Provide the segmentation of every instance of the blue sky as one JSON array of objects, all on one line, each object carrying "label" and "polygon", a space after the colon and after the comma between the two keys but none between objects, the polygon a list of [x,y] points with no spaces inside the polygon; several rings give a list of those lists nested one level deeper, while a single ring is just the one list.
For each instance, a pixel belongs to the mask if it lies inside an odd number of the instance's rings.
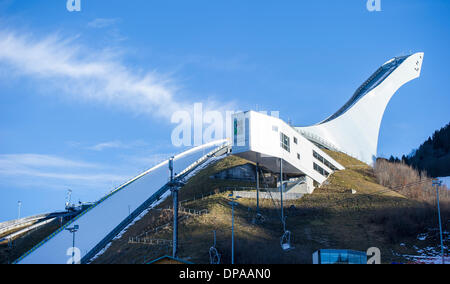
[{"label": "blue sky", "polygon": [[15,218],[17,214],[17,201],[22,200],[22,215],[29,215],[63,208],[67,188],[73,189],[73,200],[93,201],[124,181],[181,149],[172,146],[170,136],[175,125],[170,123],[170,117],[175,109],[192,107],[195,102],[203,102],[207,108],[225,110],[263,109],[280,111],[280,117],[302,127],[319,122],[333,113],[346,102],[360,84],[370,76],[379,66],[392,57],[420,51],[425,52],[422,77],[404,86],[392,99],[384,115],[379,142],[379,156],[407,154],[425,140],[432,132],[448,123],[450,102],[448,81],[450,58],[450,2],[446,0],[381,0],[382,12],[367,12],[365,0],[277,1],[226,0],[154,1],[145,0],[121,1],[81,0],[83,11],[70,13],[66,9],[66,0],[0,0],[0,221]]}]

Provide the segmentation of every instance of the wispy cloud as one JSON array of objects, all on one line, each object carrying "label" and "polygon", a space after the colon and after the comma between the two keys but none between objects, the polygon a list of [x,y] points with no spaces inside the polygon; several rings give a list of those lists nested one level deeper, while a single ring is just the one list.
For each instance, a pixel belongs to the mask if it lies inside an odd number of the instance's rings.
[{"label": "wispy cloud", "polygon": [[105,142],[97,144],[93,146],[87,148],[87,149],[97,151],[102,151],[106,149],[117,148],[127,148],[119,141],[113,141],[109,142]]},{"label": "wispy cloud", "polygon": [[11,183],[17,186],[29,186],[33,183],[36,185],[44,185],[49,188],[59,188],[64,189],[64,186],[71,186],[87,188],[97,188],[103,191],[112,183],[118,183],[126,181],[129,177],[126,176],[113,174],[111,169],[101,165],[80,161],[76,161],[51,155],[29,154],[9,154],[7,155],[0,155],[0,177],[2,177],[3,183]]},{"label": "wispy cloud", "polygon": [[[128,110],[140,114],[147,114],[155,117],[168,118],[177,110],[191,110],[192,103],[174,95],[180,90],[170,78],[156,72],[141,73],[135,71],[124,64],[122,59],[106,50],[97,51],[89,49],[85,46],[77,44],[77,38],[66,38],[56,35],[37,40],[29,36],[18,35],[12,32],[0,31],[0,69],[22,76],[30,77],[36,79],[46,87],[50,86],[62,91],[61,95],[69,95],[76,100],[92,102]],[[219,109],[224,105],[208,100],[210,108]]]},{"label": "wispy cloud", "polygon": [[120,21],[116,18],[98,18],[88,23],[88,27],[95,28],[105,28],[113,25]]},{"label": "wispy cloud", "polygon": [[147,145],[148,144],[142,141],[135,141],[130,143],[126,143],[116,140],[117,141],[112,141],[99,143],[95,145],[87,147],[87,149],[95,151],[102,151],[106,149],[129,149],[137,147],[142,147]]},{"label": "wispy cloud", "polygon": [[26,167],[30,166],[35,167],[48,167],[71,168],[94,168],[99,166],[93,164],[84,162],[74,161],[50,155],[30,154],[5,154],[0,156],[0,170],[11,169],[19,167]]}]

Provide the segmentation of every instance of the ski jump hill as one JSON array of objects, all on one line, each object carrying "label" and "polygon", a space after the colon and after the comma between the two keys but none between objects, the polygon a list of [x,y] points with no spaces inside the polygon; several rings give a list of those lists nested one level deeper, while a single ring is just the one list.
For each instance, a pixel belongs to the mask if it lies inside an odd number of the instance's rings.
[{"label": "ski jump hill", "polygon": [[[87,263],[103,249],[119,234],[149,209],[157,205],[170,194],[168,159],[127,182],[98,201],[75,218],[62,227],[15,261],[16,264],[61,264],[72,263],[72,257],[73,235],[66,229],[76,225],[80,226],[75,237],[75,247],[80,250],[80,263]],[[195,172],[199,168],[213,158],[225,154],[230,150],[227,140],[220,140],[190,149],[174,157],[174,170],[177,179],[189,179]],[[130,208],[136,209],[130,214]]]}]

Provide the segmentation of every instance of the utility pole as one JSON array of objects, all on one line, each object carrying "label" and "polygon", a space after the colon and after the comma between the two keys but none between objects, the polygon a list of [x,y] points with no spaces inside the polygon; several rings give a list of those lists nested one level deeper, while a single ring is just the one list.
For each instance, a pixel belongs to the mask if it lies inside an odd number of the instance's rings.
[{"label": "utility pole", "polygon": [[173,258],[176,258],[177,254],[178,240],[178,188],[174,186],[173,167],[173,165],[174,157],[171,157],[169,161],[170,179],[170,185],[172,193],[173,199],[173,212],[174,216],[173,218],[174,222],[173,227]]},{"label": "utility pole", "polygon": [[437,179],[434,179],[432,184],[436,187],[437,202],[438,216],[439,222],[440,238],[441,246],[442,260],[442,264],[445,264],[445,258],[443,241],[442,226],[441,221],[439,195],[439,189],[442,183],[442,181],[438,181]]},{"label": "utility pole", "polygon": [[233,194],[230,194],[229,197],[230,201],[229,203],[232,207],[232,254],[231,261],[233,265],[234,263],[234,207],[238,205],[239,204],[235,201],[242,197],[239,196],[233,197]]},{"label": "utility pole", "polygon": [[168,184],[172,193],[173,201],[173,240],[172,247],[173,245],[173,258],[177,258],[178,246],[178,210],[179,212],[178,194],[179,188],[183,186],[185,184],[181,182],[176,180],[174,176],[173,169],[174,171],[174,157],[169,158],[169,163],[170,179],[169,184]]},{"label": "utility pole", "polygon": [[285,231],[284,220],[284,215],[283,198],[283,160],[284,159],[280,158],[280,194],[281,212],[281,220],[283,224],[283,228]]}]

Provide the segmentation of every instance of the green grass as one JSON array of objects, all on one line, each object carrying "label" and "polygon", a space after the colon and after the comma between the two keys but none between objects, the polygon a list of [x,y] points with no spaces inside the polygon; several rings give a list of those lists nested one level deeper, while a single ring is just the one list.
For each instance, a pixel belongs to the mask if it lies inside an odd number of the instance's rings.
[{"label": "green grass", "polygon": [[[240,199],[235,214],[236,263],[312,263],[312,252],[323,248],[351,249],[365,251],[370,247],[377,247],[381,250],[383,263],[402,262],[407,261],[396,253],[415,254],[414,250],[408,246],[400,246],[400,242],[416,244],[416,231],[407,231],[398,238],[392,238],[396,228],[391,228],[392,224],[384,219],[387,212],[403,216],[402,212],[413,212],[422,205],[376,183],[371,168],[367,165],[344,154],[327,151],[331,156],[346,167],[346,170],[337,172],[330,177],[327,184],[298,200],[285,203],[285,214],[287,218],[287,229],[293,233],[293,251],[283,252],[280,247],[280,238],[283,232],[279,216],[280,212],[278,205],[271,200],[260,200],[261,213],[266,217],[265,222],[255,226],[252,222],[256,209],[256,201],[252,199]],[[200,210],[208,208],[209,214],[181,222],[179,239],[180,243],[179,257],[197,263],[209,263],[208,251],[213,241],[213,230],[217,230],[217,247],[222,256],[223,263],[229,263],[231,254],[231,209],[227,199],[227,192],[221,192],[210,197],[185,203],[183,207]],[[164,222],[171,222],[171,216],[161,216],[154,210],[129,229],[120,240],[114,241],[106,253],[98,258],[94,263],[141,263],[171,253],[171,248],[159,246],[128,244],[128,239],[148,230]],[[192,178],[180,192],[180,200],[187,199],[219,189],[231,186],[255,186],[251,183],[211,180],[210,176],[222,170],[249,162],[236,157],[230,156],[210,166]],[[172,230],[170,225],[168,228],[148,236],[157,239],[172,239]],[[172,200],[167,200],[161,207],[169,206]],[[351,193],[352,189],[357,190],[356,194]]]},{"label": "green grass", "polygon": [[[208,194],[215,191],[218,192],[222,191],[225,187],[255,187],[255,182],[236,181],[213,179],[209,177],[224,170],[249,163],[254,164],[237,156],[228,156],[228,157],[217,162],[204,169],[191,178],[183,188],[179,192],[179,200],[181,201],[201,197],[202,194]],[[172,204],[172,200],[169,199],[162,203],[161,207],[166,207]]]},{"label": "green grass", "polygon": [[[313,251],[327,248],[360,250],[365,251],[370,247],[379,247],[382,253],[382,262],[387,263],[408,261],[399,255],[417,253],[413,246],[424,247],[436,244],[438,239],[433,234],[424,242],[416,240],[417,234],[426,232],[426,229],[435,225],[435,210],[424,204],[407,198],[376,183],[371,167],[345,154],[327,151],[329,155],[346,167],[345,170],[334,173],[323,186],[299,200],[284,202],[287,229],[292,232],[292,243],[295,248],[287,253],[280,249],[280,238],[283,232],[280,217],[279,203],[271,200],[260,200],[260,209],[266,221],[256,226],[253,222],[256,210],[256,199],[240,199],[235,211],[235,263],[311,263]],[[180,222],[180,242],[179,257],[195,263],[209,263],[209,249],[213,242],[213,231],[217,231],[217,248],[222,256],[222,263],[230,263],[231,253],[231,209],[227,199],[228,193],[224,190],[229,187],[255,187],[254,183],[250,182],[210,179],[212,175],[221,171],[250,162],[235,156],[229,156],[209,166],[190,179],[180,191],[179,201],[197,199],[183,203],[183,207],[197,210],[208,209],[209,214],[198,217],[193,217]],[[154,228],[172,222],[172,212],[167,210],[152,210],[143,218],[130,227],[120,239],[114,240],[106,252],[93,263],[144,263],[164,255],[171,254],[171,248],[167,246],[129,244],[128,240]],[[0,263],[7,263],[14,260],[60,227],[53,223],[16,240],[16,248],[11,250],[4,245],[0,247]],[[172,236],[172,225],[164,229],[148,235],[148,238],[171,240]],[[169,198],[156,209],[166,208],[172,205],[172,200]],[[197,198],[215,191],[212,196],[202,199]],[[442,212],[444,220],[448,220],[448,212]],[[356,190],[356,194],[352,194],[352,190]]]}]

